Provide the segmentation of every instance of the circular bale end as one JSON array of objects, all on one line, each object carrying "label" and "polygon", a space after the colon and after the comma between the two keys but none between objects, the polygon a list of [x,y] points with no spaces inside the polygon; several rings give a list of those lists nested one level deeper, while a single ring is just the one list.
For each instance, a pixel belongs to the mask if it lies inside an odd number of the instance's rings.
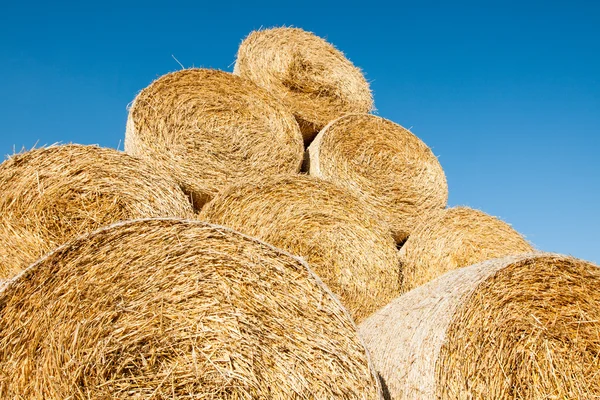
[{"label": "circular bale end", "polygon": [[276,98],[250,81],[223,71],[203,69],[186,69],[162,76],[138,94],[130,108],[125,141],[126,152],[149,161],[158,169],[174,176],[183,189],[193,197],[195,207],[199,209],[213,196],[229,184],[239,179],[272,174],[293,173],[300,171],[304,151],[302,136],[294,118]]},{"label": "circular bale end", "polygon": [[45,257],[10,282],[0,294],[0,395],[4,399],[42,398],[47,399],[129,399],[133,398],[274,399],[340,398],[345,399],[380,399],[378,380],[351,318],[335,297],[303,261],[271,246],[225,228],[194,221],[154,219],[120,223],[74,240]]},{"label": "circular bale end", "polygon": [[0,279],[11,277],[47,252],[76,236],[122,220],[152,217],[188,217],[193,211],[189,200],[172,178],[160,174],[143,162],[119,151],[94,146],[72,145],[63,145],[32,150],[21,154],[14,155],[0,165],[0,242]]},{"label": "circular bale end", "polygon": [[600,267],[568,256],[538,253],[491,260],[451,272],[398,298],[368,319],[359,328],[373,359],[375,367],[384,381],[391,398],[413,399],[434,398],[442,399],[473,398],[517,399],[567,398],[590,399],[600,397],[600,339]]},{"label": "circular bale end", "polygon": [[199,218],[230,227],[273,244],[305,259],[330,288],[338,295],[357,321],[369,315],[398,295],[400,290],[400,271],[395,243],[385,226],[373,217],[372,210],[349,192],[330,183],[306,176],[297,175],[272,177],[230,187],[216,197],[201,211]]},{"label": "circular bale end", "polygon": [[234,73],[250,79],[271,92],[283,101],[295,115],[306,141],[310,141],[326,123],[347,113],[367,113],[373,109],[373,100],[369,85],[359,68],[355,67],[340,51],[323,39],[302,29],[281,27],[256,31],[249,34],[240,45],[235,66]]},{"label": "circular bale end", "polygon": [[437,158],[426,144],[408,130],[393,122],[383,118],[366,114],[355,114],[342,117],[328,124],[308,148],[309,174],[331,181],[352,191],[363,200],[379,211],[391,228],[397,243],[403,242],[430,211],[446,208],[448,189],[445,174]]},{"label": "circular bale end", "polygon": [[448,271],[474,264],[490,259],[534,251],[533,247],[516,231],[506,223],[481,211],[465,207],[456,207],[434,212],[417,227],[399,251],[403,274],[403,290],[407,291],[426,283]]}]

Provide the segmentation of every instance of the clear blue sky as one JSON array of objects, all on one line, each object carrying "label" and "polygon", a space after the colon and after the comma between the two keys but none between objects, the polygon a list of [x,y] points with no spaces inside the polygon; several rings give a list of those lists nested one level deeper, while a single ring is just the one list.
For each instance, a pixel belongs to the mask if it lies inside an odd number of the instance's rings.
[{"label": "clear blue sky", "polygon": [[600,210],[600,6],[594,1],[479,1],[367,2],[363,3],[306,1],[294,3],[246,1],[191,2],[109,1],[98,2],[3,2],[0,19],[0,152],[3,156],[21,148],[58,142],[72,142],[117,147],[123,142],[128,102],[156,77],[180,68],[172,54],[186,67],[197,66],[232,70],[238,44],[252,29],[292,24],[327,38],[365,71],[374,92],[378,114],[410,128],[432,148],[447,173],[450,193],[449,204],[474,206],[506,220],[542,250],[561,252],[600,263]]}]

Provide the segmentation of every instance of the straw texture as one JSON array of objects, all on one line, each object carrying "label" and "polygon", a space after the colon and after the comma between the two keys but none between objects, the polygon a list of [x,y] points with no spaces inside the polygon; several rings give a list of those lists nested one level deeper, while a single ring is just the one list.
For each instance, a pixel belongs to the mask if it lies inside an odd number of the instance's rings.
[{"label": "straw texture", "polygon": [[219,195],[201,211],[199,218],[215,223],[225,225],[273,244],[305,258],[315,271],[341,300],[358,322],[398,295],[400,288],[400,271],[395,244],[388,230],[371,214],[371,210],[350,193],[330,183],[306,176],[295,175],[268,178],[231,187]]},{"label": "straw texture", "polygon": [[538,253],[495,259],[451,272],[398,298],[365,321],[360,328],[377,370],[385,382],[390,399],[491,399],[542,399],[565,398],[590,399],[600,397],[600,268],[592,264],[566,256]]},{"label": "straw texture", "polygon": [[409,131],[397,124],[384,118],[366,114],[355,114],[342,117],[328,124],[320,133],[308,148],[309,173],[314,176],[331,181],[352,191],[363,200],[379,211],[391,228],[396,240],[402,243],[421,221],[433,210],[443,209],[447,205],[448,189],[445,174],[436,157],[425,143]]},{"label": "straw texture", "polygon": [[369,113],[373,107],[373,101],[369,86],[361,71],[356,67],[338,50],[322,38],[298,28],[290,28],[282,27],[251,32],[243,41],[238,51],[234,73],[252,80],[281,99],[295,115],[306,141],[310,141],[328,122],[341,116],[346,113]]},{"label": "straw texture", "polygon": [[70,242],[26,270],[9,284],[0,295],[0,396],[4,399],[380,399],[378,382],[351,318],[331,293],[301,260],[268,245],[225,228],[194,221],[174,220],[139,220],[115,225]]},{"label": "straw texture", "polygon": [[202,69],[189,69],[168,74],[158,79],[138,94],[130,108],[125,141],[125,148],[128,153],[147,160],[164,173],[173,175],[185,192],[191,194],[197,209],[227,185],[239,179],[274,174],[298,172],[301,167],[304,149],[301,132],[293,116],[270,94],[250,81],[222,71]]},{"label": "straw texture", "polygon": [[403,270],[403,290],[407,291],[426,283],[448,271],[481,262],[485,260],[534,251],[533,247],[516,231],[508,224],[496,218],[477,210],[465,207],[456,207],[431,213],[427,220],[417,227],[400,250],[400,258]]},{"label": "straw texture", "polygon": [[136,218],[177,216],[181,218],[192,214],[192,208],[188,199],[174,181],[167,176],[162,176],[146,164],[122,152],[93,146],[64,145],[33,150],[13,156],[0,165],[0,268],[0,279],[11,277],[50,250],[78,235],[118,221]]}]

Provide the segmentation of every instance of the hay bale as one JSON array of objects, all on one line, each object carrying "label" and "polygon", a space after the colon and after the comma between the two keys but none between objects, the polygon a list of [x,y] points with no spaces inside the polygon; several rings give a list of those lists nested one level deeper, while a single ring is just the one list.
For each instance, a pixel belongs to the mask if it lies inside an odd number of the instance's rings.
[{"label": "hay bale", "polygon": [[363,319],[398,295],[400,288],[399,263],[394,242],[386,227],[371,215],[371,210],[352,194],[330,183],[306,176],[295,175],[268,178],[230,187],[209,202],[199,215],[200,219],[230,227],[273,244],[294,254],[304,257],[315,271],[341,300],[357,321]]},{"label": "hay bale", "polygon": [[454,207],[433,213],[417,227],[402,247],[399,252],[403,273],[403,290],[407,291],[426,283],[448,271],[474,264],[490,259],[534,251],[533,246],[508,224],[481,211],[465,207]]},{"label": "hay bale", "polygon": [[262,175],[299,172],[304,152],[301,132],[292,115],[270,94],[250,81],[222,71],[203,69],[187,69],[168,74],[158,79],[138,94],[130,108],[125,141],[126,152],[147,160],[160,170],[172,174],[185,191],[192,196],[197,209],[226,186],[236,180]]},{"label": "hay bale", "polygon": [[126,154],[112,149],[79,145],[64,145],[37,149],[13,156],[0,165],[0,268],[0,278],[11,277],[47,252],[80,234],[123,220],[148,217],[185,217],[193,212],[188,198],[170,177],[161,175],[145,163]]},{"label": "hay bale", "polygon": [[355,192],[361,199],[380,211],[382,215],[390,226],[397,241],[402,243],[429,212],[446,207],[448,190],[445,174],[439,162],[428,146],[412,133],[396,123],[380,117],[366,114],[355,114],[342,117],[328,124],[308,148],[309,174],[333,182]]},{"label": "hay bale", "polygon": [[351,318],[335,297],[303,261],[271,246],[225,228],[196,221],[154,219],[120,223],[72,241],[35,264],[9,283],[0,296],[0,396],[4,399],[30,398],[61,399],[201,398],[206,399],[306,399],[311,398],[380,399],[379,383]]},{"label": "hay bale", "polygon": [[323,39],[303,29],[282,27],[251,32],[240,45],[233,73],[252,80],[281,99],[295,115],[306,141],[310,141],[322,127],[330,121],[339,117],[346,113],[365,113],[373,110],[373,99],[369,86],[360,69],[354,66],[340,51]]},{"label": "hay bale", "polygon": [[547,399],[552,398],[587,399],[600,398],[600,269],[595,265],[566,256],[538,253],[496,259],[453,271],[398,298],[365,321],[359,328],[373,359],[375,367],[383,379],[390,399]]}]

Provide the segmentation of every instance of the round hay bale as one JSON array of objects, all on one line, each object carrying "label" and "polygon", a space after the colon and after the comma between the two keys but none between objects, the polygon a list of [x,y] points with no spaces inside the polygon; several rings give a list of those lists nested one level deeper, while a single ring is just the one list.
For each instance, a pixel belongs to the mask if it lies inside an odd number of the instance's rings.
[{"label": "round hay bale", "polygon": [[150,217],[187,217],[193,212],[189,200],[178,186],[170,177],[161,175],[148,165],[124,153],[111,149],[73,144],[36,149],[12,156],[0,165],[0,268],[0,278],[9,278],[49,251],[76,236],[122,220]]},{"label": "round hay bale", "polygon": [[154,219],[120,223],[74,240],[39,261],[10,282],[0,295],[0,395],[4,399],[42,398],[47,399],[129,399],[133,398],[258,399],[306,399],[311,398],[380,399],[380,387],[367,353],[351,318],[335,297],[303,261],[271,246],[228,229],[196,221]]},{"label": "round hay bale", "polygon": [[491,260],[451,272],[398,298],[369,318],[359,327],[390,399],[591,399],[600,397],[600,282],[600,269],[595,265],[566,256],[538,253]]},{"label": "round hay bale", "polygon": [[358,322],[397,296],[400,290],[400,274],[398,258],[394,242],[386,227],[371,215],[371,210],[352,194],[330,183],[306,176],[296,175],[273,177],[230,187],[212,200],[199,214],[200,219],[230,227],[270,243],[305,258],[314,270],[341,300]]},{"label": "round hay bale", "polygon": [[355,114],[342,117],[328,124],[308,148],[309,174],[333,182],[355,192],[361,199],[380,211],[382,215],[390,226],[397,242],[403,242],[420,222],[431,210],[442,209],[447,206],[448,190],[445,174],[438,160],[426,144],[408,130],[393,122],[383,118],[366,114]]},{"label": "round hay bale", "polygon": [[158,79],[138,94],[130,108],[125,141],[126,152],[147,160],[157,168],[173,175],[184,190],[192,196],[195,208],[200,209],[204,203],[230,183],[239,179],[265,175],[298,172],[301,167],[304,149],[300,130],[292,115],[270,94],[250,81],[222,71],[203,69],[187,69],[168,74]]},{"label": "round hay bale", "polygon": [[399,254],[403,272],[403,290],[407,291],[426,283],[448,271],[474,264],[490,259],[534,251],[533,247],[516,231],[508,224],[481,211],[465,207],[456,207],[432,213],[427,220],[417,227],[400,250]]},{"label": "round hay bale", "polygon": [[373,109],[373,100],[369,85],[359,68],[355,67],[342,53],[322,38],[298,28],[282,27],[251,32],[243,41],[239,48],[233,73],[252,80],[281,99],[296,117],[306,141],[310,141],[328,122],[341,116],[346,113],[367,113]]}]

